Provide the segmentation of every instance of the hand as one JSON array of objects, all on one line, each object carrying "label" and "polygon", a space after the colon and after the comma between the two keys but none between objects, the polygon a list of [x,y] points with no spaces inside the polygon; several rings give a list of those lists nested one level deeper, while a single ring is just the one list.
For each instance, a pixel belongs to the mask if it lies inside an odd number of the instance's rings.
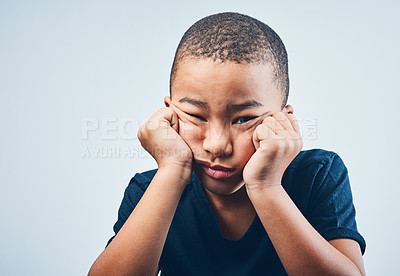
[{"label": "hand", "polygon": [[158,110],[138,131],[138,138],[140,141],[142,146],[153,156],[157,163],[159,168],[177,166],[191,171],[193,155],[189,147],[179,134],[179,122],[176,112],[170,107],[166,107]]},{"label": "hand", "polygon": [[257,126],[253,134],[253,143],[256,151],[249,160],[243,170],[243,177],[247,191],[254,189],[265,188],[276,185],[281,185],[282,176],[287,167],[300,151],[303,145],[299,127],[295,117],[292,113],[277,112],[271,116],[265,118],[261,124]]}]

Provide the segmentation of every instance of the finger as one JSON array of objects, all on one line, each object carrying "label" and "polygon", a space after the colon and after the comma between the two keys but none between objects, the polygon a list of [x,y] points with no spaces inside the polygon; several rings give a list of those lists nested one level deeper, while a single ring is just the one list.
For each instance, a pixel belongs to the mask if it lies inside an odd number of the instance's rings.
[{"label": "finger", "polygon": [[173,128],[176,132],[179,132],[179,128],[178,117],[174,110],[173,109],[169,107],[166,107],[161,109],[156,113],[155,117],[159,119],[155,119],[159,122],[160,126],[163,125],[169,126]]},{"label": "finger", "polygon": [[265,113],[264,113],[257,117],[253,120],[255,122],[251,124],[253,125],[252,126],[258,125],[263,123],[263,119],[264,121],[267,116],[268,118],[268,112],[267,112]]},{"label": "finger", "polygon": [[289,130],[293,130],[293,129],[292,125],[288,118],[286,114],[282,112],[277,112],[273,114],[273,117],[277,120],[277,124],[281,125],[283,129]]},{"label": "finger", "polygon": [[259,145],[261,141],[263,141],[276,137],[276,135],[268,126],[264,124],[259,124],[261,125],[258,125],[253,133],[253,143],[256,149],[257,149],[260,147]]},{"label": "finger", "polygon": [[283,135],[286,130],[283,127],[274,117],[270,116],[270,117],[265,118],[262,123],[262,124],[267,126],[270,130],[274,132],[274,134],[279,136]]},{"label": "finger", "polygon": [[190,116],[184,112],[171,102],[170,105],[171,108],[175,111],[179,118],[183,121],[188,121],[193,123],[192,120],[191,116]]},{"label": "finger", "polygon": [[287,113],[287,117],[291,124],[293,128],[296,133],[300,134],[300,128],[298,122],[298,121],[293,113],[289,113],[288,115]]},{"label": "finger", "polygon": [[172,115],[170,120],[171,126],[177,133],[179,133],[179,126],[178,117],[174,110],[171,107]]}]

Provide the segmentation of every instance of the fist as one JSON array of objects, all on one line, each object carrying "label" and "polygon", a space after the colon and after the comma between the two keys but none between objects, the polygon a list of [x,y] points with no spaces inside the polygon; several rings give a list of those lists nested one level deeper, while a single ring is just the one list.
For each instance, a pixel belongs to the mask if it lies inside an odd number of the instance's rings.
[{"label": "fist", "polygon": [[303,145],[299,127],[295,116],[291,113],[278,112],[266,118],[256,128],[253,133],[253,144],[256,150],[245,166],[243,172],[243,177],[247,190],[252,189],[264,188],[274,185],[280,185],[283,174],[287,167],[300,151]]},{"label": "fist", "polygon": [[156,161],[159,168],[173,166],[175,165],[179,167],[191,169],[193,154],[189,147],[179,134],[179,123],[177,115],[171,107],[166,107],[158,110],[139,130],[137,135],[140,142],[144,149],[150,153]]}]

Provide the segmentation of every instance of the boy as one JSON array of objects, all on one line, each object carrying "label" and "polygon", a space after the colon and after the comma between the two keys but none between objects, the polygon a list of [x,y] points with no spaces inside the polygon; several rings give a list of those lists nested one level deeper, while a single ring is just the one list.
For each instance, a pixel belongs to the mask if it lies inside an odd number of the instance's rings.
[{"label": "boy", "polygon": [[92,266],[89,275],[157,275],[160,269],[163,275],[365,275],[362,257],[365,250],[365,241],[357,230],[347,169],[338,155],[333,152],[318,149],[302,151],[302,139],[291,105],[287,105],[289,82],[286,50],[278,35],[264,23],[248,16],[236,13],[220,13],[198,20],[184,35],[176,52],[170,78],[170,96],[164,99],[166,107],[158,110],[138,132],[141,144],[157,161],[158,169],[134,175],[126,190],[114,228],[116,235],[110,239],[105,249]]}]

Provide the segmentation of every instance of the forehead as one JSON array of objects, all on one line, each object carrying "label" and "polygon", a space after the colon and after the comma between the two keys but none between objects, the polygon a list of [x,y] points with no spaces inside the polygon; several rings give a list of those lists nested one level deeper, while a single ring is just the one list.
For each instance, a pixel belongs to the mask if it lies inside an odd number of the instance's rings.
[{"label": "forehead", "polygon": [[245,64],[238,64],[234,62],[217,62],[207,59],[192,61],[184,61],[178,63],[174,78],[171,84],[171,96],[180,98],[190,96],[198,99],[200,98],[206,101],[215,101],[224,102],[238,100],[256,100],[264,103],[274,101],[277,96],[280,100],[280,95],[276,86],[273,80],[273,71],[269,65],[264,63],[262,64],[255,63]]}]

